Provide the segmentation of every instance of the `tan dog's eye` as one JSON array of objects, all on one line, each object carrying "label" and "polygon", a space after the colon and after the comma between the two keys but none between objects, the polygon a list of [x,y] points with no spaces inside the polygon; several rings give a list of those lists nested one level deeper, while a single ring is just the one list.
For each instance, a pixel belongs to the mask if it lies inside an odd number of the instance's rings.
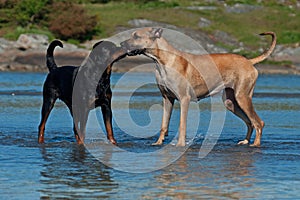
[{"label": "tan dog's eye", "polygon": [[138,33],[136,33],[133,34],[133,39],[139,39],[141,37],[136,34]]}]

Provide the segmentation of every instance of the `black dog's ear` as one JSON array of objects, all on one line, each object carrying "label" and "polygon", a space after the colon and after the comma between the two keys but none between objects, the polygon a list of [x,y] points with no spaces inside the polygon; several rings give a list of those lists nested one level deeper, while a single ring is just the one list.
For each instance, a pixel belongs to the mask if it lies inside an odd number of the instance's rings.
[{"label": "black dog's ear", "polygon": [[159,38],[161,38],[163,30],[162,28],[152,28],[152,31],[151,32],[154,39]]},{"label": "black dog's ear", "polygon": [[92,49],[95,49],[99,44],[103,42],[103,40],[102,40],[98,42],[93,45]]}]

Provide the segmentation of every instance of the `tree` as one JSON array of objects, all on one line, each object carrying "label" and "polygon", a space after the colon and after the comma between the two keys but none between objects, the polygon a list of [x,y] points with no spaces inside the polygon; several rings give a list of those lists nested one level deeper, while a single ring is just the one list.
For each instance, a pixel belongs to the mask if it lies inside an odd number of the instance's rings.
[{"label": "tree", "polygon": [[49,12],[49,30],[53,33],[58,37],[65,40],[70,39],[83,40],[90,39],[96,33],[97,17],[95,16],[91,16],[87,14],[84,8],[79,5],[68,2],[58,2],[51,5],[50,9],[56,12]]}]

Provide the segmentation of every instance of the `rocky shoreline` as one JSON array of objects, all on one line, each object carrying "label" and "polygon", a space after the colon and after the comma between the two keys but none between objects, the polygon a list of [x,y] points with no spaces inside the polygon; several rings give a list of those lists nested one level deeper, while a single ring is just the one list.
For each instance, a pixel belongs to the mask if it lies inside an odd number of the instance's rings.
[{"label": "rocky shoreline", "polygon": [[[45,57],[47,47],[49,43],[47,36],[35,34],[22,34],[17,41],[9,41],[3,38],[0,38],[0,71],[11,71],[34,72],[47,72]],[[150,26],[160,26],[179,31],[189,36],[202,45],[205,50],[210,53],[223,53],[229,51],[215,44],[219,41],[228,42],[237,47],[233,52],[238,54],[241,49],[246,49],[243,45],[227,34],[217,30],[214,36],[209,36],[202,32],[188,29],[183,29],[170,25],[155,22],[147,20],[133,20],[128,23],[133,27]],[[276,65],[270,64],[259,64],[256,66],[261,74],[300,74],[300,45],[296,43],[293,47],[289,46],[289,47],[278,45],[269,60],[276,61],[288,61],[289,64]],[[55,53],[55,59],[58,65],[80,65],[89,53],[93,45],[98,41],[90,41],[79,46],[83,46],[81,48],[71,44],[64,43],[64,49],[56,48]],[[151,60],[143,57],[130,57],[120,61],[113,66],[113,72],[125,72],[129,70],[142,71],[154,71],[154,67],[144,66],[138,68],[137,70],[136,66],[146,63],[151,63]],[[120,29],[119,33],[125,29]]]}]

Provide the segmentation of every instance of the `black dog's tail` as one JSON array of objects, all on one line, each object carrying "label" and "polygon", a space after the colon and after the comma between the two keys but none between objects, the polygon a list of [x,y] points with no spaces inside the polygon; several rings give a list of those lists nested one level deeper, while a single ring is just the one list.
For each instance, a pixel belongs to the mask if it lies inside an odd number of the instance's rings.
[{"label": "black dog's tail", "polygon": [[58,40],[55,40],[51,42],[47,50],[46,59],[46,64],[50,72],[55,69],[57,68],[57,66],[54,59],[53,54],[54,50],[56,46],[61,46],[59,47],[63,48],[63,46],[62,42]]}]

